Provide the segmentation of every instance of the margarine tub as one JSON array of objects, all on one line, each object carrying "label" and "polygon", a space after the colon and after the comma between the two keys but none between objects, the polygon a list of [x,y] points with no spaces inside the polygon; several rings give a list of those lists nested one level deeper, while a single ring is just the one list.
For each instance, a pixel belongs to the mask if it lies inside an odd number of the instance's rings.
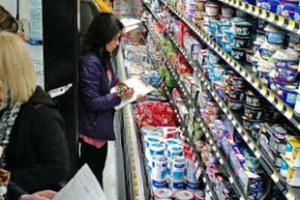
[{"label": "margarine tub", "polygon": [[299,187],[300,185],[300,168],[294,167],[293,166],[291,161],[290,160],[286,160],[284,159],[281,164],[280,168],[280,174],[284,177],[286,178],[286,182],[290,185],[295,187]]},{"label": "margarine tub", "polygon": [[299,138],[294,136],[288,135],[287,138],[287,142],[285,150],[285,154],[284,156],[289,162],[290,166],[295,167],[300,167],[300,140]]},{"label": "margarine tub", "polygon": [[273,62],[273,57],[272,57],[275,53],[278,50],[282,48],[281,45],[268,43],[269,42],[265,42],[260,46],[259,50],[260,56],[265,60],[269,60],[267,61]]},{"label": "margarine tub", "polygon": [[284,40],[285,36],[285,33],[283,31],[276,27],[272,25],[268,24],[265,29],[266,34],[266,38],[269,43],[274,44],[282,44]]},{"label": "margarine tub", "polygon": [[283,49],[277,50],[273,56],[273,59],[275,62],[276,67],[284,68],[288,68],[291,70],[296,70],[298,69],[299,57],[299,53],[296,51],[290,48],[286,49]]}]

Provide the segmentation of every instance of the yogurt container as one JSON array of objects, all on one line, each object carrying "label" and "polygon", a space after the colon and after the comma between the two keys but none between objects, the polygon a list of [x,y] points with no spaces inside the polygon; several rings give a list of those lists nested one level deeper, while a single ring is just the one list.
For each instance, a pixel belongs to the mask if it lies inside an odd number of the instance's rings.
[{"label": "yogurt container", "polygon": [[246,93],[246,105],[253,107],[260,107],[262,106],[261,97],[256,93],[251,90],[247,90]]},{"label": "yogurt container", "polygon": [[183,156],[183,146],[181,145],[169,145],[168,148],[168,157],[181,156]]},{"label": "yogurt container", "polygon": [[268,42],[272,44],[276,44],[280,45],[283,44],[284,39],[285,35],[285,33],[279,29],[274,26],[273,26],[269,24],[265,29],[266,33],[266,38]]},{"label": "yogurt container", "polygon": [[231,18],[233,15],[234,10],[230,7],[225,5],[222,5],[221,10],[222,16],[226,17],[227,18]]},{"label": "yogurt container", "polygon": [[238,21],[241,20],[245,20],[241,18],[239,19],[235,18],[236,21],[233,22],[233,33],[234,31],[235,35],[240,36],[249,36],[250,34],[252,25],[249,22],[245,21]]},{"label": "yogurt container", "polygon": [[166,188],[160,188],[162,189],[158,189],[154,190],[154,196],[155,198],[153,199],[158,200],[172,200],[172,198],[173,194],[171,190]]},{"label": "yogurt container", "polygon": [[293,108],[295,104],[298,92],[297,93],[297,88],[291,85],[279,85],[279,87],[277,89],[276,94],[288,105]]},{"label": "yogurt container", "polygon": [[219,13],[219,5],[215,3],[209,2],[211,3],[206,3],[205,8],[207,15],[212,16],[217,16]]},{"label": "yogurt container", "polygon": [[299,60],[299,53],[296,51],[290,48],[289,48],[285,50],[283,49],[277,50],[273,56],[273,60],[275,61],[275,65],[276,67],[285,68],[290,68],[290,70],[295,70],[295,72],[298,68]]},{"label": "yogurt container", "polygon": [[271,44],[267,42],[265,42],[260,46],[259,50],[260,56],[265,60],[269,60],[267,61],[273,62],[273,56],[276,52],[277,50],[281,49],[281,46],[277,44]]},{"label": "yogurt container", "polygon": [[186,190],[181,190],[183,191],[177,191],[174,195],[175,200],[193,200],[194,198],[194,197],[193,193]]},{"label": "yogurt container", "polygon": [[252,120],[261,120],[263,115],[263,109],[261,108],[253,107],[246,105],[243,107],[245,108],[244,111],[244,116],[249,119]]},{"label": "yogurt container", "polygon": [[168,170],[168,160],[165,156],[157,155],[155,156],[153,156],[152,161],[151,178],[157,180],[167,180]]},{"label": "yogurt container", "polygon": [[152,143],[154,144],[150,144],[150,154],[153,158],[155,155],[159,155],[163,156],[166,148],[165,144],[159,143]]},{"label": "yogurt container", "polygon": [[177,181],[184,181],[185,179],[186,162],[185,158],[181,156],[174,156],[171,161],[171,179],[176,182]]}]

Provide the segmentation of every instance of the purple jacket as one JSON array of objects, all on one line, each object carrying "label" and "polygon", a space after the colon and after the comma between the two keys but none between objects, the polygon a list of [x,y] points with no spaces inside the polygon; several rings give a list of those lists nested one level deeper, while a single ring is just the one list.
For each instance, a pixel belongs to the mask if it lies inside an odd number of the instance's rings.
[{"label": "purple jacket", "polygon": [[118,79],[113,71],[112,74],[112,81],[109,86],[109,81],[105,70],[102,66],[100,59],[95,53],[90,52],[85,54],[80,60],[79,77],[79,129],[80,133],[90,137],[94,139],[107,140],[115,140],[115,137],[113,129],[114,109],[113,107],[121,103],[121,99],[115,94],[110,94],[110,89],[118,83]]}]

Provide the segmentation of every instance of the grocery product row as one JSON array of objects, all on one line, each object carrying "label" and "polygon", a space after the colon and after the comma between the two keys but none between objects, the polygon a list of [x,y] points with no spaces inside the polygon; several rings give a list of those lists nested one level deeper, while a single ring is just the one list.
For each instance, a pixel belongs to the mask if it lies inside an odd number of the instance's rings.
[{"label": "grocery product row", "polygon": [[[257,80],[256,76],[252,76],[252,83],[246,80],[247,76],[240,76],[243,70],[232,71],[232,66],[226,66],[226,63],[222,62],[222,55],[217,55],[215,49],[206,49],[206,46],[210,46],[207,41],[211,41],[215,43],[217,39],[211,32],[209,37],[207,32],[201,30],[207,37],[206,41],[199,40],[199,33],[195,29],[200,30],[193,25],[193,20],[187,20],[184,16],[180,15],[171,7],[166,8],[159,1],[155,1],[151,4],[145,4],[148,9],[153,13],[154,18],[160,21],[152,20],[152,14],[144,16],[148,22],[151,22],[149,26],[150,32],[154,33],[154,40],[165,52],[171,71],[173,70],[173,75],[180,74],[177,78],[179,83],[183,85],[183,93],[189,97],[186,104],[191,106],[191,101],[193,109],[199,109],[199,97],[203,89],[208,91],[210,97],[220,110],[227,115],[228,119],[235,129],[237,134],[251,153],[254,159],[247,157],[246,161],[253,161],[257,166],[256,173],[262,171],[262,177],[266,176],[266,180],[273,180],[281,194],[285,195],[286,199],[295,199],[297,192],[289,186],[297,186],[298,181],[295,175],[298,169],[296,157],[290,157],[289,152],[292,148],[293,155],[297,155],[298,131],[289,120],[282,118],[283,112],[279,112],[274,108],[274,104],[260,96],[262,88],[257,88],[253,83]],[[290,45],[286,52],[273,60],[268,60],[270,64],[275,60],[286,59],[282,55],[290,56],[297,53],[296,48],[292,49]],[[223,153],[223,160],[229,160],[228,152],[220,147],[220,142],[225,140],[220,136],[214,139]],[[282,74],[278,73],[281,70],[280,65],[283,61],[275,62],[275,75],[273,79],[278,80],[282,78]],[[243,63],[246,73],[253,68],[252,63]],[[297,54],[294,64],[285,64],[285,69],[298,64],[299,57]],[[200,115],[204,121],[212,116],[203,113],[200,107]],[[235,176],[239,176],[239,172],[231,161],[228,162],[234,170]],[[235,60],[230,56],[234,55],[225,53],[227,59]],[[262,39],[269,43],[268,36],[261,36]],[[242,177],[234,184],[239,186],[238,182],[243,182]],[[234,38],[234,42],[229,44],[240,45]],[[252,40],[248,39],[247,45],[251,46]],[[241,36],[234,32],[233,37]],[[242,183],[243,192],[247,191]],[[220,34],[221,41],[225,35]],[[280,53],[280,49],[272,53]],[[217,32],[221,27],[215,27]],[[204,87],[199,91],[198,86]],[[238,193],[243,196],[241,189]],[[219,118],[213,115],[214,120]],[[233,26],[230,23],[229,30]],[[251,29],[247,29],[250,35]],[[249,198],[247,192],[245,197]],[[245,19],[242,23],[247,23]],[[219,47],[220,51],[225,51]],[[245,157],[245,153],[240,153]],[[295,77],[294,82],[297,82]]]},{"label": "grocery product row", "polygon": [[[178,124],[175,112],[170,103],[168,103],[166,97],[160,94],[164,92],[160,89],[161,78],[158,72],[151,70],[154,67],[146,62],[147,55],[146,48],[142,46],[137,47],[129,45],[125,45],[124,50],[124,56],[125,58],[124,65],[127,70],[128,74],[127,78],[134,76],[140,76],[157,90],[148,95],[148,100],[136,104],[133,110],[135,119],[136,129],[130,131],[138,133],[135,139],[131,138],[126,140],[139,140],[134,142],[142,144],[141,153],[137,158],[143,158],[145,169],[149,184],[148,186],[153,198],[159,198],[166,197],[170,198],[174,196],[177,199],[187,198],[188,199],[194,199],[194,196],[198,196],[201,200],[204,194],[200,189],[200,184],[199,180],[196,176],[196,171],[193,167],[193,154],[188,144],[184,145],[180,139],[180,135],[185,138]],[[124,123],[129,122],[133,122],[133,117],[129,115]],[[140,152],[138,148],[134,148],[136,152]],[[147,195],[142,197],[147,199]],[[139,179],[134,180],[138,181]]]}]

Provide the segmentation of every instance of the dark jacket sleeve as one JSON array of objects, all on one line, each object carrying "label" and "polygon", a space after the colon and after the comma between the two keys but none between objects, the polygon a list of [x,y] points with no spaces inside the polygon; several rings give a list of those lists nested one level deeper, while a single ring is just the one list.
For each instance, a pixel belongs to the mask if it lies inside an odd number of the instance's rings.
[{"label": "dark jacket sleeve", "polygon": [[69,169],[69,154],[63,128],[63,122],[61,116],[56,109],[44,106],[35,109],[35,114],[33,119],[31,136],[31,140],[35,154],[36,154],[37,160],[36,164],[29,165],[24,168],[16,169],[11,169],[12,176],[12,180],[18,180],[18,185],[24,189],[29,192],[36,191],[41,189],[50,188],[54,188],[58,186],[61,181],[65,181],[66,176],[68,175]]},{"label": "dark jacket sleeve", "polygon": [[7,200],[16,200],[18,199],[23,195],[28,193],[25,191],[20,187],[13,182],[10,182],[7,188]]},{"label": "dark jacket sleeve", "polygon": [[104,111],[112,109],[116,105],[120,104],[121,100],[117,93],[102,95],[99,94],[100,80],[101,78],[105,78],[104,72],[98,69],[102,66],[99,66],[99,62],[96,61],[92,59],[83,59],[81,62],[81,68],[79,74],[79,88],[81,97],[80,99],[85,107],[91,111]]}]

